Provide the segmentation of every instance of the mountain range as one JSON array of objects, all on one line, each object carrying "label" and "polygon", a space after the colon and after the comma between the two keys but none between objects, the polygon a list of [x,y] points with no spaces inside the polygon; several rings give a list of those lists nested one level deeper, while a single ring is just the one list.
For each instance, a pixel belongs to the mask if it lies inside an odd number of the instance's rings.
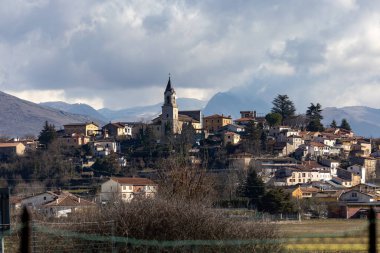
[{"label": "mountain range", "polygon": [[[56,129],[60,129],[64,124],[93,121],[101,125],[109,121],[149,121],[160,113],[162,103],[158,103],[153,105],[134,107],[118,110],[113,110],[106,108],[97,110],[86,104],[71,104],[63,102],[49,102],[37,104],[0,92],[0,136],[21,136],[29,134],[37,136],[45,121],[55,125]],[[188,98],[178,98],[177,102],[180,110],[193,110],[202,109],[204,115],[209,115],[217,113],[226,115],[230,115],[234,118],[239,118],[239,110],[255,110],[263,115],[269,111],[270,105],[259,98],[241,97],[231,92],[224,92],[215,94],[208,102],[200,100]],[[368,137],[380,137],[380,109],[376,109],[363,106],[350,106],[341,108],[331,107],[323,108],[323,125],[329,125],[334,119],[339,126],[341,119],[346,118],[357,135]]]},{"label": "mountain range", "polygon": [[[104,108],[97,110],[86,104],[71,104],[59,101],[55,102],[51,102],[39,103],[41,105],[59,110],[77,114],[87,115],[102,121],[118,121],[122,122],[137,121],[149,121],[160,114],[161,110],[162,103],[144,106],[140,106],[117,110],[107,109],[109,108]],[[180,110],[202,110],[207,102],[201,100],[190,98],[178,98],[177,103]]]},{"label": "mountain range", "polygon": [[64,124],[86,122],[93,121],[99,124],[104,123],[100,120],[86,115],[82,115],[71,113],[61,110],[57,110],[33,103],[2,92],[0,92],[0,136],[17,137],[17,136],[32,135],[36,136],[41,130],[45,122],[46,121],[55,125],[56,129],[62,128]]},{"label": "mountain range", "polygon": [[[347,119],[353,130],[357,135],[368,137],[380,137],[380,109],[376,109],[364,106],[349,106],[341,108],[331,107],[323,108],[322,114],[323,118],[322,123],[326,126],[330,125],[334,119],[339,126],[343,118]],[[266,101],[256,95],[251,96],[249,92],[239,90],[238,92],[230,91],[218,93],[211,98],[204,109],[204,115],[208,115],[216,113],[227,115],[231,115],[234,119],[240,117],[239,111],[244,110],[256,110],[259,116],[264,115],[270,111],[271,105]],[[245,93],[249,95],[240,95]]]},{"label": "mountain range", "polygon": [[358,135],[366,137],[380,137],[380,109],[376,109],[364,106],[349,106],[341,108],[331,107],[324,108],[322,114],[324,118],[322,122],[325,125],[330,125],[333,119],[337,122],[337,125],[340,125],[342,119],[345,118],[349,123],[353,131]]}]

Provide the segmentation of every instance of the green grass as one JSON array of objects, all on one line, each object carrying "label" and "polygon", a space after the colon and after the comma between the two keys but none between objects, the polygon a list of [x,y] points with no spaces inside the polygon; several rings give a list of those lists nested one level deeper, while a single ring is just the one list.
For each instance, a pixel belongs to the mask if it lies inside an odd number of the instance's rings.
[{"label": "green grass", "polygon": [[[332,219],[326,219],[324,220],[310,220],[286,222],[279,222],[278,227],[282,237],[286,240],[285,247],[289,252],[366,252],[368,248],[368,220],[354,220]],[[380,230],[378,225],[378,235]]]}]

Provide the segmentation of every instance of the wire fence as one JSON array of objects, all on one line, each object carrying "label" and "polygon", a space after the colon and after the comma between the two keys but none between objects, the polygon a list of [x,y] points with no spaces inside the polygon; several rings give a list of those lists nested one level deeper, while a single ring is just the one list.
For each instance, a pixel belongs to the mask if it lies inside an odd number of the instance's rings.
[{"label": "wire fence", "polygon": [[[23,252],[283,252],[287,253],[296,252],[368,252],[372,253],[376,252],[376,243],[371,236],[376,238],[376,219],[369,219],[368,222],[349,230],[330,233],[319,233],[311,229],[308,233],[305,233],[294,236],[288,236],[284,234],[275,239],[256,239],[254,238],[242,240],[237,239],[225,240],[184,240],[168,241],[146,240],[117,236],[115,233],[115,222],[111,221],[93,222],[54,222],[30,221],[29,251]],[[13,226],[12,229],[3,235],[5,239],[5,252],[20,252],[21,245],[25,242],[22,235],[27,227],[25,224]]]}]

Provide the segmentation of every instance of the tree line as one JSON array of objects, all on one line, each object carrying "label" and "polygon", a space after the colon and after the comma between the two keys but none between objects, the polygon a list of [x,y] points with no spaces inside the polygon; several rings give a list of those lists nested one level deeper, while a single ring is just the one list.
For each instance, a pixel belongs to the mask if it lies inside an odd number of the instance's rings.
[{"label": "tree line", "polygon": [[[265,118],[270,127],[271,126],[283,125],[289,123],[294,119],[301,115],[296,115],[296,109],[294,104],[287,95],[283,95],[279,94],[272,102],[273,107],[271,108],[271,112],[266,115]],[[305,119],[304,123],[302,126],[305,130],[310,131],[324,131],[324,127],[321,121],[323,120],[322,111],[323,111],[321,103],[310,103],[310,105],[307,109],[304,115]],[[339,128],[351,131],[351,127],[347,120],[348,119],[343,118],[339,127],[334,119],[328,127],[335,128]]]}]

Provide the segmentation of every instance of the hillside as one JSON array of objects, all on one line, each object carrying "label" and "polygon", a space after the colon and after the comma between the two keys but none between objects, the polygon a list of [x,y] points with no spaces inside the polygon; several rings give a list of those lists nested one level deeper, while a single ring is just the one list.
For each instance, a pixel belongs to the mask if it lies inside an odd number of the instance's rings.
[{"label": "hillside", "polygon": [[217,113],[218,114],[230,115],[234,118],[240,118],[240,111],[247,110],[254,110],[260,115],[268,112],[270,107],[263,99],[257,96],[248,94],[244,95],[235,94],[234,92],[229,91],[227,92],[221,92],[214,95],[209,101],[206,106],[204,110],[204,115],[209,115]]},{"label": "hillside", "polygon": [[18,98],[0,91],[0,136],[5,136],[12,137],[28,135],[38,135],[43,126],[45,121],[55,125],[56,129],[60,129],[65,124],[77,122],[84,122],[93,121],[98,123],[102,123],[90,117],[66,112],[44,107],[40,105],[27,101]]},{"label": "hillside", "polygon": [[368,137],[380,137],[380,109],[376,109],[368,107],[362,106],[350,106],[346,107],[338,108],[334,107],[330,107],[324,108],[323,113],[324,118],[323,123],[328,126],[334,118],[338,125],[339,125],[342,119],[346,118],[354,131],[358,135]]},{"label": "hillside", "polygon": [[71,104],[65,102],[59,101],[55,101],[57,102],[47,102],[41,103],[39,104],[45,107],[49,107],[54,109],[71,113],[76,114],[85,115],[103,122],[107,122],[107,118],[106,118],[96,110],[92,107],[88,105],[83,103],[79,103]]}]

